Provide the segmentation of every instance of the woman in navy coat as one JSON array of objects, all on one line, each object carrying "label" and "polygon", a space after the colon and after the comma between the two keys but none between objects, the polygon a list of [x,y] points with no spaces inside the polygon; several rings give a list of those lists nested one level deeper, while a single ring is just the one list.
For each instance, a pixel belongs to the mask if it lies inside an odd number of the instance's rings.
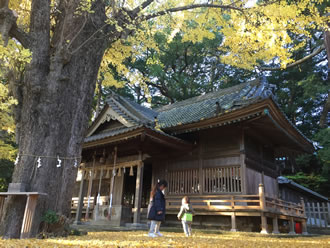
[{"label": "woman in navy coat", "polygon": [[150,199],[150,203],[148,207],[148,219],[151,220],[150,230],[148,236],[151,237],[163,236],[159,231],[160,225],[161,223],[165,218],[166,209],[165,202],[166,204],[164,195],[162,191],[167,187],[167,182],[164,180],[160,180],[155,186],[151,192]]}]

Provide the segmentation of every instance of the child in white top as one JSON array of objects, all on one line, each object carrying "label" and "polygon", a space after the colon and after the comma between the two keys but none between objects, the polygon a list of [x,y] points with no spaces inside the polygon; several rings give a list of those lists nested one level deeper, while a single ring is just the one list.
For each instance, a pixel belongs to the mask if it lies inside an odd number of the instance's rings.
[{"label": "child in white top", "polygon": [[187,237],[191,236],[193,234],[191,234],[192,216],[194,215],[194,211],[190,203],[190,200],[188,196],[184,196],[182,200],[182,203],[180,211],[177,216],[180,221],[181,219],[182,223],[184,232]]}]

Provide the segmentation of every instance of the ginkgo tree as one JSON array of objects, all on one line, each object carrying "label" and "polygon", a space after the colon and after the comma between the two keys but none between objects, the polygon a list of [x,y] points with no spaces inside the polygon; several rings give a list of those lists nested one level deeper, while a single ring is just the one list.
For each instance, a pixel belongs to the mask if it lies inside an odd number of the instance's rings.
[{"label": "ginkgo tree", "polygon": [[[47,193],[39,198],[36,212],[33,222],[33,234],[37,233],[42,214],[48,209],[67,215],[69,214],[71,197],[77,169],[73,164],[76,159],[80,157],[84,136],[88,124],[96,81],[99,73],[106,76],[107,81],[113,81],[112,75],[106,72],[109,62],[134,82],[143,85],[143,76],[130,72],[122,63],[127,56],[139,56],[142,47],[157,48],[150,38],[155,32],[170,26],[172,30],[184,31],[183,40],[200,41],[204,38],[213,38],[215,28],[224,35],[224,40],[219,48],[227,53],[221,60],[231,65],[249,69],[254,67],[260,59],[266,61],[276,57],[283,68],[293,62],[290,56],[292,52],[303,46],[303,42],[296,43],[290,39],[289,32],[309,37],[309,30],[317,27],[328,33],[328,9],[321,10],[317,7],[327,0],[268,1],[234,0],[166,0],[162,1],[150,0],[78,0],[74,1],[52,0],[34,0],[30,1],[0,0],[0,30],[2,39],[0,49],[0,54],[5,57],[6,63],[1,63],[1,70],[8,71],[10,92],[18,100],[15,109],[16,133],[20,156],[15,167],[12,182],[26,184],[26,190]],[[19,237],[25,204],[23,197],[10,197],[5,204],[1,225],[1,234],[9,238]],[[26,63],[22,72],[13,67],[17,60]],[[12,51],[16,45],[20,47],[21,57]],[[42,156],[42,162],[36,166],[36,159]],[[60,167],[56,166],[59,162],[62,157]]]}]

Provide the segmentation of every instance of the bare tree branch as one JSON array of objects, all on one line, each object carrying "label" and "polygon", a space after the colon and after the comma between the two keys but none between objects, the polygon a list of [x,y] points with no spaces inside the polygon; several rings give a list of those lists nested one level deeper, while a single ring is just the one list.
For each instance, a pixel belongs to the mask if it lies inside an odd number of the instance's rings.
[{"label": "bare tree branch", "polygon": [[[291,68],[300,64],[301,64],[306,61],[317,55],[322,52],[325,48],[325,46],[324,45],[320,46],[320,47],[310,54],[301,59],[298,60],[286,66],[286,69]],[[283,70],[283,68],[277,67],[261,67],[257,69],[259,69],[263,71],[272,71]]]},{"label": "bare tree branch", "polygon": [[235,10],[244,13],[244,10],[241,8],[229,5],[225,5],[207,4],[194,4],[190,5],[171,8],[164,10],[148,15],[141,17],[141,20],[147,20],[164,15],[171,13],[188,10],[200,8],[211,8],[230,9]]}]

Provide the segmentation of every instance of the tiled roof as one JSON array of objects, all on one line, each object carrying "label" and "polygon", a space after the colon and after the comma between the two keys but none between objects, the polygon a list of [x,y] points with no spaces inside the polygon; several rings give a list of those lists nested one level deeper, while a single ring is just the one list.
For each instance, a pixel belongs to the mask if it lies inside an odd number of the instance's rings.
[{"label": "tiled roof", "polygon": [[294,182],[294,181],[282,176],[279,176],[277,179],[278,183],[281,184],[286,184],[290,185],[295,188],[303,191],[313,195],[317,197],[322,199],[323,200],[328,201],[328,198],[314,191],[310,190],[310,189],[303,186],[299,184]]},{"label": "tiled roof", "polygon": [[168,134],[159,130],[156,130],[156,129],[149,126],[141,125],[136,125],[131,127],[127,127],[123,126],[115,129],[110,130],[107,132],[102,133],[86,137],[84,141],[87,143],[90,142],[100,140],[111,137],[121,134],[126,133],[142,128],[148,129],[163,136],[168,137],[178,142],[182,142],[186,144],[188,143],[176,137]]},{"label": "tiled roof", "polygon": [[144,126],[155,130],[155,117],[157,117],[159,126],[156,128],[164,129],[190,123],[197,122],[201,120],[211,118],[220,113],[219,110],[226,113],[243,107],[267,97],[272,96],[272,86],[266,83],[255,80],[232,87],[209,93],[172,104],[164,106],[155,110],[145,107],[114,93],[109,96],[106,102],[114,111],[128,121],[134,125],[130,127],[122,127],[111,130],[85,138],[85,142],[93,141],[113,136],[132,131],[140,127]]},{"label": "tiled roof", "polygon": [[157,115],[158,113],[151,109],[145,107],[125,98],[113,93],[107,100],[107,104],[115,111],[122,116],[125,116],[125,119],[129,120],[132,123],[139,124],[143,123],[144,124],[152,123]]},{"label": "tiled roof", "polygon": [[261,82],[258,80],[253,81],[241,84],[214,92],[188,99],[183,101],[168,105],[158,109],[158,119],[160,128],[164,129],[177,126],[196,122],[213,117],[222,112],[226,113],[251,104],[262,99],[272,96],[272,85],[270,85],[265,82]]},{"label": "tiled roof", "polygon": [[93,135],[85,138],[84,141],[85,142],[90,142],[100,140],[106,138],[115,136],[121,134],[136,130],[137,129],[143,127],[143,125],[138,125],[131,127],[127,127],[123,126],[119,128],[113,129],[107,132],[102,133]]},{"label": "tiled roof", "polygon": [[[107,131],[101,134],[95,134],[85,139],[85,142],[88,142],[113,136],[132,131],[142,126],[164,134],[164,136],[167,129],[182,125],[193,123],[212,118],[222,115],[261,101],[267,98],[272,98],[277,105],[273,91],[275,86],[267,83],[265,80],[256,80],[216,91],[164,106],[155,110],[145,107],[114,93],[111,94],[107,100],[107,104],[118,114],[131,123],[131,127],[123,127]],[[283,112],[282,113],[287,120],[307,141],[311,143],[297,128],[294,124],[290,122]],[[155,123],[155,117],[157,117],[158,124]]]}]

